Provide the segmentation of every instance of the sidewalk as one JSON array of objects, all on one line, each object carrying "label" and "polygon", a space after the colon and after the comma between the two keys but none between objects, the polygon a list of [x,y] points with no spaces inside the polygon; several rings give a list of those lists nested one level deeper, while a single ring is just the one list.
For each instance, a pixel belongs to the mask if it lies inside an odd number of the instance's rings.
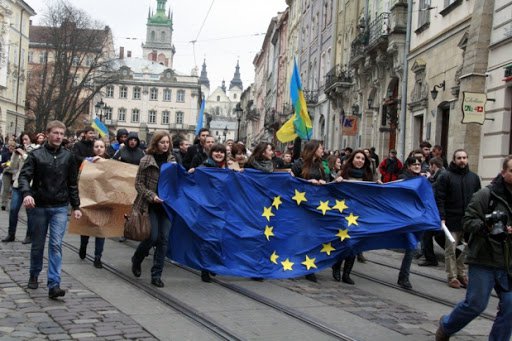
[{"label": "sidewalk", "polygon": [[[46,258],[39,279],[40,288],[36,290],[26,289],[29,273],[30,245],[22,245],[21,241],[25,235],[26,225],[20,222],[18,228],[16,241],[11,243],[0,243],[0,339],[5,340],[66,340],[92,338],[96,340],[157,340],[154,336],[132,318],[125,314],[64,271],[62,273],[63,288],[68,289],[64,299],[54,300],[49,299],[46,284]],[[2,238],[7,235],[8,213],[0,211],[0,234]],[[45,247],[45,257],[48,252]]]}]

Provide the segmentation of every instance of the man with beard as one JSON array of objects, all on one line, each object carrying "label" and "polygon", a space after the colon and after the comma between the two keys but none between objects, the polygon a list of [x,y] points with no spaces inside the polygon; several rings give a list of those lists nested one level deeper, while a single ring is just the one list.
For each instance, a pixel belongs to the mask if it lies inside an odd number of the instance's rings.
[{"label": "man with beard", "polygon": [[467,152],[463,149],[459,149],[454,152],[452,161],[447,170],[441,173],[436,181],[435,192],[436,201],[442,222],[445,223],[455,240],[455,243],[445,242],[445,263],[448,281],[448,286],[456,289],[467,287],[468,281],[465,272],[464,262],[466,253],[464,249],[457,258],[455,252],[459,242],[463,242],[463,224],[464,212],[471,199],[472,195],[482,187],[478,175],[469,170]]}]

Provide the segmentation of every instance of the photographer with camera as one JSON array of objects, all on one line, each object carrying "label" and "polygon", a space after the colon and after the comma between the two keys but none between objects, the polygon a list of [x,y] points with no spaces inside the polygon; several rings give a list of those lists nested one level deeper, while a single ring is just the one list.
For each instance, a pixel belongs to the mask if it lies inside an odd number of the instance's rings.
[{"label": "photographer with camera", "polygon": [[465,300],[459,303],[450,314],[441,317],[436,335],[436,341],[448,340],[451,335],[455,334],[483,312],[487,306],[493,287],[497,293],[499,300],[498,312],[489,336],[489,340],[510,340],[512,332],[512,268],[510,263],[512,259],[512,199],[512,154],[504,159],[501,173],[495,178],[491,184],[475,193],[465,213],[464,222],[464,231],[470,234],[466,260],[469,278],[466,296]]}]

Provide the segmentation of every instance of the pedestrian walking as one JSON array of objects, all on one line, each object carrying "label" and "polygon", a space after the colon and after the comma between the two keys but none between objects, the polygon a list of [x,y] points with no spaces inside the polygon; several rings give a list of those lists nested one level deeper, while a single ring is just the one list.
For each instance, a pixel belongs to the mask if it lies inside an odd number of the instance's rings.
[{"label": "pedestrian walking", "polygon": [[113,159],[119,161],[136,165],[140,165],[139,164],[144,155],[144,151],[141,148],[141,142],[136,132],[130,132],[127,137],[126,142],[124,146],[120,147],[113,157]]},{"label": "pedestrian walking", "polygon": [[474,194],[466,210],[464,218],[464,232],[469,233],[468,253],[466,259],[469,280],[465,299],[456,305],[451,313],[441,317],[436,334],[436,341],[445,341],[462,329],[485,310],[488,304],[492,290],[495,290],[499,298],[498,311],[488,338],[492,341],[510,340],[512,335],[512,266],[510,262],[512,255],[512,154],[504,159],[501,172],[491,184]]},{"label": "pedestrian walking", "polygon": [[381,174],[381,181],[384,183],[397,180],[400,173],[403,167],[402,162],[396,157],[397,153],[395,149],[390,149],[389,153],[387,158],[382,161],[379,166],[379,170]]},{"label": "pedestrian walking", "polygon": [[[200,165],[205,161],[207,156],[203,161],[196,165],[192,165],[194,158],[198,153],[204,153],[203,149],[206,142],[206,137],[210,135],[208,128],[201,128],[198,135],[196,138],[196,141],[194,141],[194,144],[188,147],[187,151],[183,159],[183,166],[188,170],[191,168],[196,167]],[[206,156],[209,153],[205,152]]]},{"label": "pedestrian walking", "polygon": [[274,170],[274,164],[272,160],[274,153],[272,144],[267,142],[260,142],[254,149],[252,153],[244,167],[245,168],[251,168],[259,170],[268,173],[272,173]]},{"label": "pedestrian walking", "polygon": [[[28,156],[28,152],[39,147],[39,145],[31,144],[30,136],[26,133],[21,133],[20,139],[22,143],[18,145],[11,157],[10,164],[11,169],[14,171],[13,179],[12,192],[9,213],[9,219],[8,236],[1,241],[4,242],[11,242],[15,241],[15,236],[17,228],[19,211],[22,205],[23,197],[19,188],[19,183],[18,181],[20,173],[24,163]],[[22,242],[24,244],[30,244],[31,240],[33,224],[32,219],[32,209],[26,209],[27,219],[27,228],[25,238]]]},{"label": "pedestrian walking", "polygon": [[33,209],[33,230],[30,260],[30,275],[28,289],[38,289],[38,277],[42,269],[44,249],[47,233],[49,229],[48,256],[48,279],[47,284],[49,291],[49,297],[53,299],[65,295],[66,291],[60,288],[61,281],[62,241],[66,230],[68,218],[68,204],[72,205],[74,219],[80,219],[82,214],[79,208],[80,204],[77,179],[78,171],[75,158],[73,154],[61,146],[66,127],[61,121],[51,121],[47,126],[47,140],[43,146],[29,153],[18,179],[19,184],[23,197],[23,203],[26,208]]},{"label": "pedestrian walking", "polygon": [[[467,277],[465,271],[464,260],[466,254],[464,244],[463,222],[464,212],[473,194],[481,188],[481,184],[478,175],[469,170],[467,152],[463,149],[458,149],[453,154],[453,158],[448,169],[439,175],[435,189],[436,202],[438,207],[442,223],[445,223],[455,240],[455,243],[445,242],[445,263],[448,281],[448,286],[457,289],[467,287]],[[457,258],[456,254],[456,249],[460,242],[464,249]]]},{"label": "pedestrian walking", "polygon": [[[353,181],[373,181],[373,175],[371,167],[371,162],[368,156],[364,152],[363,150],[356,150],[351,153],[343,166],[340,174],[341,178],[337,178],[334,180]],[[332,267],[332,275],[335,280],[339,282],[340,280],[347,284],[354,285],[355,283],[350,277],[351,272],[355,262],[356,256],[351,255],[347,257],[338,259],[336,263]],[[340,273],[342,263],[343,265],[343,274]],[[362,253],[359,255],[363,256]]]},{"label": "pedestrian walking", "polygon": [[[104,141],[100,139],[94,140],[93,148],[94,156],[86,158],[84,162],[95,162],[106,159],[110,158],[106,150],[106,146]],[[95,237],[95,244],[94,259],[93,263],[94,267],[99,269],[103,268],[101,259],[104,248],[105,238]],[[81,235],[80,237],[80,241],[79,256],[82,260],[86,258],[87,251],[87,247],[89,240],[89,236]]]},{"label": "pedestrian walking", "polygon": [[[294,176],[304,179],[315,185],[321,185],[326,184],[329,180],[328,176],[325,172],[322,160],[324,149],[322,143],[317,140],[311,140],[305,144],[304,149],[301,155],[301,158],[294,163],[292,167],[292,172]],[[310,273],[305,276],[307,280],[314,282],[318,282],[315,273]]]},{"label": "pedestrian walking", "polygon": [[151,229],[150,237],[139,244],[132,258],[132,272],[136,278],[141,276],[141,265],[145,257],[149,255],[149,250],[155,247],[153,261],[153,265],[151,269],[151,284],[157,287],[164,287],[164,283],[161,279],[165,257],[167,253],[168,239],[171,226],[171,222],[164,209],[163,205],[163,201],[158,195],[158,182],[160,174],[160,168],[164,163],[175,161],[171,148],[171,137],[169,133],[164,131],[157,131],[154,134],[149,146],[146,151],[146,155],[141,159],[137,173],[135,185],[137,192],[137,196],[134,203],[133,208],[139,212],[148,212],[150,221]]}]

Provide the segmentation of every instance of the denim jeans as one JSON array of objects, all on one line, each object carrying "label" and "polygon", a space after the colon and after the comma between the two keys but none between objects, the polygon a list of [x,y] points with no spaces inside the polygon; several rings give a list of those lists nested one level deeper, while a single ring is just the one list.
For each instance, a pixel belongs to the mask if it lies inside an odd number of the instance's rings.
[{"label": "denim jeans", "polygon": [[33,208],[33,216],[34,230],[32,236],[32,240],[30,260],[30,275],[37,277],[42,270],[44,250],[47,232],[49,227],[48,258],[48,280],[47,285],[49,289],[55,287],[60,286],[60,277],[62,261],[62,241],[67,228],[68,216],[68,206],[61,206],[59,207],[43,208],[39,207]]},{"label": "denim jeans", "polygon": [[[12,194],[9,213],[9,220],[8,235],[15,235],[16,233],[18,221],[19,212],[21,208],[23,201],[23,197],[21,192],[19,189],[12,187]],[[26,236],[31,237],[33,228],[33,209],[26,209],[27,217],[27,229]]]},{"label": "denim jeans", "polygon": [[397,277],[401,280],[409,279],[411,265],[415,254],[416,249],[405,249],[405,252],[402,260],[401,267],[399,273],[399,277]]},{"label": "denim jeans", "polygon": [[164,262],[167,251],[170,228],[171,228],[171,222],[162,206],[150,205],[149,210],[149,215],[151,227],[151,234],[149,238],[141,242],[135,252],[134,256],[138,261],[142,261],[148,255],[151,248],[155,246],[155,250],[152,269],[151,267],[151,279],[160,278],[163,270]]},{"label": "denim jeans", "polygon": [[[95,254],[94,252],[95,257],[101,257],[102,255],[103,249],[104,251],[105,238],[95,237]],[[81,235],[81,245],[85,245],[84,244],[87,246],[89,240],[89,236],[87,236]]]},{"label": "denim jeans", "polygon": [[497,269],[484,266],[474,265],[469,265],[468,270],[468,274],[469,280],[465,300],[458,303],[451,313],[442,317],[441,322],[442,327],[446,334],[451,335],[459,331],[482,313],[487,306],[493,287],[495,289],[499,298],[498,312],[491,330],[489,337],[490,341],[510,340],[512,332],[512,279],[508,278],[507,272],[503,269]]}]

